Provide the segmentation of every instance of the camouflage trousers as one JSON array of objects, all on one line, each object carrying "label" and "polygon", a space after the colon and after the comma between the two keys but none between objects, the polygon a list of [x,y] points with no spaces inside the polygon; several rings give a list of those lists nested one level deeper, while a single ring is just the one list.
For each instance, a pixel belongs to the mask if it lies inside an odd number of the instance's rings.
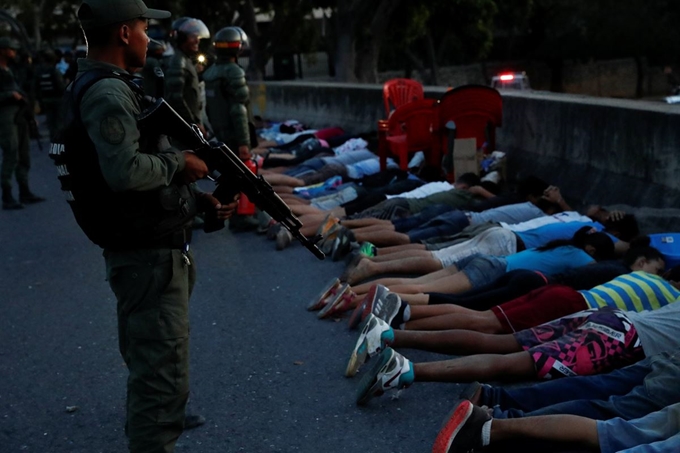
[{"label": "camouflage trousers", "polygon": [[28,124],[24,122],[17,124],[12,121],[0,122],[0,148],[2,148],[2,164],[0,168],[0,184],[4,190],[12,187],[12,176],[16,174],[16,179],[20,187],[24,189],[28,187],[28,175],[30,168],[30,137]]},{"label": "camouflage trousers", "polygon": [[117,299],[117,308],[120,352],[127,365],[129,373],[127,384],[127,434],[129,438],[129,448],[132,453],[172,453],[176,442],[183,430],[185,409],[189,394],[189,323],[188,302],[195,280],[194,258],[187,254],[191,263],[187,265],[180,249],[145,249],[120,252],[104,251],[108,281]]}]

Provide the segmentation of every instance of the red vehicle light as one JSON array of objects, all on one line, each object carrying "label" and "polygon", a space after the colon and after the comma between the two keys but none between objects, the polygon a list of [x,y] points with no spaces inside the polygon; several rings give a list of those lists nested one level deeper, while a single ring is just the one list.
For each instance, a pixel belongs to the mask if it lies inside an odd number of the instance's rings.
[{"label": "red vehicle light", "polygon": [[504,74],[506,75],[501,75],[500,78],[501,81],[509,81],[514,80],[515,76],[512,74]]}]

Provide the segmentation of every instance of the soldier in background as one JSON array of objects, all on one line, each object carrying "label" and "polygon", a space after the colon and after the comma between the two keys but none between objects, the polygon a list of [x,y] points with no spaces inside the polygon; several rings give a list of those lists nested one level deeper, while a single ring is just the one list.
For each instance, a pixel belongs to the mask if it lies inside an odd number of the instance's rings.
[{"label": "soldier in background", "polygon": [[55,52],[48,49],[42,51],[39,65],[36,70],[35,81],[34,79],[36,97],[41,111],[45,116],[50,135],[50,141],[53,142],[55,138],[55,133],[59,125],[59,108],[64,92],[66,85],[63,76],[56,67],[57,58]]},{"label": "soldier in background", "polygon": [[[29,187],[28,176],[30,168],[30,151],[29,120],[33,118],[33,105],[29,97],[20,87],[18,82],[9,66],[15,60],[17,51],[20,47],[18,42],[8,37],[1,37],[0,42],[0,147],[4,153],[0,170],[0,180],[2,188],[2,201],[3,209],[12,210],[24,208],[23,204],[42,202],[44,198],[39,197],[32,193]],[[19,203],[12,195],[12,178],[14,174],[19,186]]]},{"label": "soldier in background", "polygon": [[177,20],[173,24],[173,34],[175,45],[175,53],[169,60],[165,78],[166,84],[166,100],[182,117],[186,121],[197,125],[206,136],[206,131],[201,120],[202,107],[200,99],[199,77],[192,59],[198,54],[200,40],[209,38],[210,34],[206,25],[199,19],[185,17]]},{"label": "soldier in background", "polygon": [[[217,139],[223,142],[231,149],[244,161],[251,159],[251,147],[257,144],[251,143],[251,134],[250,130],[251,116],[249,105],[250,100],[245,71],[238,63],[238,57],[248,45],[247,35],[240,27],[226,27],[217,32],[213,42],[214,50],[217,58],[214,64],[207,69],[202,76],[206,86],[206,109],[208,118]],[[231,229],[239,231],[256,229],[261,225],[254,215],[235,214],[230,220],[229,225]]]},{"label": "soldier in background", "polygon": [[141,72],[143,79],[143,87],[145,94],[155,97],[157,97],[161,94],[159,88],[156,84],[158,80],[155,76],[155,68],[160,68],[164,73],[164,54],[166,50],[166,45],[162,42],[151,38],[147,48],[147,55],[146,62]]}]

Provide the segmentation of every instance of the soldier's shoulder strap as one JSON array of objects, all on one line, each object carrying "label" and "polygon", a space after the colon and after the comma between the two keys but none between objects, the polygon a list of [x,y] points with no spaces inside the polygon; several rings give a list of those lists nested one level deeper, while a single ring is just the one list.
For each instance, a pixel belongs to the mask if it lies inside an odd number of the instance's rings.
[{"label": "soldier's shoulder strap", "polygon": [[103,79],[114,78],[122,81],[131,88],[136,95],[143,97],[144,93],[143,89],[135,82],[136,78],[133,76],[112,70],[102,69],[93,69],[88,71],[87,71],[80,77],[70,84],[69,90],[77,105],[78,105],[89,88],[90,88],[96,83]]}]

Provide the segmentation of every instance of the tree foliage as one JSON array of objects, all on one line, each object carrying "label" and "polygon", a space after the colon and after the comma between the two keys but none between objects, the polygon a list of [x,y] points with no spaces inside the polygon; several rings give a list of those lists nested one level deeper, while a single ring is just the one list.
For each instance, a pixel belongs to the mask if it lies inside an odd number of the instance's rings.
[{"label": "tree foliage", "polygon": [[[676,63],[680,50],[680,3],[676,0],[507,0],[424,0],[417,2],[401,0],[233,0],[218,2],[211,0],[147,0],[148,6],[173,11],[173,17],[190,16],[202,19],[214,33],[224,26],[239,25],[249,34],[251,47],[249,77],[256,79],[264,77],[266,63],[277,55],[326,51],[333,62],[337,81],[376,82],[378,71],[399,69],[408,74],[415,68],[433,83],[437,82],[437,68],[442,65],[463,64],[483,60],[493,53],[494,58],[515,59],[533,59],[546,61],[553,71],[553,89],[560,90],[561,69],[565,60],[589,60],[595,58],[634,57],[644,67],[647,61],[658,63]],[[12,8],[36,42],[44,40],[52,44],[57,37],[69,36],[75,41],[79,35],[75,13],[79,0],[0,0],[0,8]],[[323,34],[319,24],[309,19],[314,8],[324,8],[326,19]],[[263,22],[255,19],[262,16],[271,18]]]}]

